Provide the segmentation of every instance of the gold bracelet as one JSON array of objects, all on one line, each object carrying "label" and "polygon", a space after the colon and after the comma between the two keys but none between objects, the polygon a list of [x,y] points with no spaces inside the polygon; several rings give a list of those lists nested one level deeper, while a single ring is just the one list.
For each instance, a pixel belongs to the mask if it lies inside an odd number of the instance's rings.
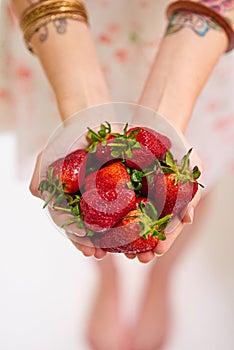
[{"label": "gold bracelet", "polygon": [[23,32],[24,40],[28,49],[32,52],[34,51],[30,42],[33,35],[36,32],[43,26],[47,25],[49,22],[67,18],[77,20],[88,24],[88,18],[87,14],[86,9],[83,3],[77,0],[69,1],[57,1],[45,0],[29,7],[24,11],[21,17],[20,24],[21,28]]},{"label": "gold bracelet", "polygon": [[69,11],[69,8],[79,11],[84,14],[84,15],[87,19],[87,15],[86,10],[83,4],[79,1],[57,1],[45,0],[45,1],[38,3],[35,4],[31,6],[25,10],[21,17],[21,27],[23,31],[24,31],[27,26],[33,21],[42,17],[45,15],[55,13],[65,12]]}]

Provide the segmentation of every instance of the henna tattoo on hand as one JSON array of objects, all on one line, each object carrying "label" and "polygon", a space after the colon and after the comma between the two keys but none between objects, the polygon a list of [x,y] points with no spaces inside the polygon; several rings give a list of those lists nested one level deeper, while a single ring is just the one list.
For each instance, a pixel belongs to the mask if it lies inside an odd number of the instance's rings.
[{"label": "henna tattoo on hand", "polygon": [[[198,35],[202,37],[206,35],[208,31],[212,30],[221,30],[221,29],[217,22],[211,18],[202,14],[195,13],[190,10],[186,11],[182,10],[174,14],[171,18],[168,26],[166,31],[166,35],[173,34],[181,30],[186,27],[191,29]],[[211,8],[221,14],[225,15],[227,11],[230,11],[234,9],[234,0],[200,0],[199,2],[206,6]]]}]

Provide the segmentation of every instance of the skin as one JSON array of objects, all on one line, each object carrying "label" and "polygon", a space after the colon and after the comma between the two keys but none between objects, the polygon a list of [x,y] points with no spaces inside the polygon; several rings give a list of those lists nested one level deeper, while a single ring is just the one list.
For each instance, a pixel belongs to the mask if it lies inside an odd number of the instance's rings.
[{"label": "skin", "polygon": [[[226,50],[227,44],[227,37],[222,29],[209,22],[207,31],[200,33],[196,26],[197,20],[205,20],[204,17],[191,13],[177,15],[168,25],[167,35],[163,38],[139,100],[139,104],[152,108],[171,122],[183,137],[194,107],[202,89],[220,58]],[[35,34],[32,39],[33,48],[54,91],[63,121],[76,112],[84,108],[98,104],[109,102],[109,95],[105,80],[102,74],[90,30],[84,23],[70,20],[66,20],[61,31],[51,23],[47,25],[47,31]],[[165,242],[160,242],[154,251],[133,255],[126,255],[130,259],[138,258],[141,263],[148,263],[158,255],[170,251],[152,265],[150,283],[146,292],[146,298],[142,305],[146,305],[146,301],[153,304],[148,309],[144,307],[137,320],[133,334],[138,334],[137,339],[131,341],[131,350],[158,348],[165,336],[166,322],[162,316],[166,314],[167,297],[167,282],[172,270],[173,263],[183,249],[184,239],[183,235],[172,245],[183,229],[186,223],[192,223],[194,210],[200,199],[200,192],[198,192],[184,216],[181,223],[173,234],[169,236]],[[111,327],[111,320],[102,319],[108,316],[108,312],[103,312],[105,305],[95,312],[98,322],[91,322],[89,334],[97,334],[91,340],[93,348],[99,349],[110,348],[109,344],[112,344],[113,334],[118,327]],[[98,264],[101,276],[101,291],[96,306],[108,297],[108,303],[112,305],[117,302],[115,294],[102,287],[108,285],[114,270],[112,254]],[[150,319],[150,310],[156,309],[162,325],[160,336],[155,337],[155,332],[150,332],[148,326],[147,319]],[[93,256],[97,259],[102,259],[107,255],[104,251],[91,246],[85,246],[73,241],[76,248],[82,251],[85,256]],[[38,192],[39,176],[39,170],[41,155],[39,155],[36,164],[30,188],[33,195],[40,197]],[[224,1],[219,1],[219,7],[213,8],[224,15],[233,23],[234,19],[233,3],[227,10]],[[12,0],[15,12],[18,17],[29,4],[27,0]],[[106,338],[100,342],[99,330],[95,330],[95,324],[103,322],[106,326]],[[161,303],[165,308],[158,308],[156,295],[149,292],[160,287]],[[199,167],[203,167],[197,155],[196,162]],[[210,3],[204,0],[200,1],[209,7]],[[179,25],[179,29],[174,27],[175,19]],[[44,40],[40,40],[40,34],[44,34]],[[145,334],[147,334],[147,347],[145,340]],[[56,57],[56,65],[54,65],[54,57]]]},{"label": "skin", "polygon": [[[227,46],[227,40],[226,35],[220,27],[210,27],[206,33],[200,34],[196,30],[192,20],[188,27],[187,21],[183,20],[189,14],[181,14],[179,30],[172,30],[172,19],[168,26],[171,32],[166,34],[161,43],[159,51],[152,66],[139,101],[142,105],[153,108],[170,121],[181,134],[185,131],[198,96],[222,54],[224,53]],[[82,109],[109,101],[109,95],[105,80],[101,70],[89,27],[85,24],[77,21],[67,19],[60,23],[49,23],[46,28],[33,35],[31,43],[35,52],[54,91],[61,114],[61,118],[64,122],[69,116]],[[102,258],[106,255],[104,251],[74,243],[87,257],[93,255],[97,258]],[[39,168],[41,156],[39,155],[30,187],[32,194],[39,196],[38,190],[39,178]],[[19,18],[24,10],[30,3],[25,0],[12,0],[13,6],[16,14]],[[200,197],[198,193],[185,216],[177,232],[181,232],[184,222],[191,222],[193,209],[197,204]],[[141,262],[148,262],[154,258],[156,251],[136,255]],[[228,10],[224,9],[225,15],[232,21],[234,14],[231,4]],[[164,253],[170,248],[171,244],[166,241]],[[202,166],[197,156],[198,165]],[[56,65],[53,63],[56,56]],[[134,257],[128,255],[129,259]]]}]

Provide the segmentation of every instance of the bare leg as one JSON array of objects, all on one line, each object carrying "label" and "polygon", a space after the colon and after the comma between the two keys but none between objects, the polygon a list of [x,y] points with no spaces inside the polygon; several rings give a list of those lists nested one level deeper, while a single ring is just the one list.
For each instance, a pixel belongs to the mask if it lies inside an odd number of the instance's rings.
[{"label": "bare leg", "polygon": [[97,267],[98,267],[100,276],[99,281],[99,285],[94,306],[91,313],[87,331],[87,339],[92,350],[123,350],[127,349],[125,343],[124,344],[126,338],[124,335],[123,327],[120,321],[119,314],[119,294],[118,277],[114,261],[113,256],[109,255],[103,261],[97,261]]},{"label": "bare leg", "polygon": [[192,237],[198,233],[203,217],[206,213],[206,208],[208,207],[210,194],[202,199],[197,209],[194,221],[192,225],[187,225],[174,244],[166,254],[155,261],[150,272],[148,283],[142,304],[140,309],[139,316],[132,333],[132,343],[131,350],[157,350],[162,349],[167,339],[168,333],[170,329],[170,312],[169,289],[170,277],[176,262],[186,248]]}]

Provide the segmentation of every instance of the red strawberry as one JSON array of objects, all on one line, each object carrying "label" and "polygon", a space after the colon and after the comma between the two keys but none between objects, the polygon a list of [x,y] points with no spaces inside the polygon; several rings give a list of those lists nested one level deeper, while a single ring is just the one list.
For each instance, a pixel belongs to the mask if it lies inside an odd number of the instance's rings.
[{"label": "red strawberry", "polygon": [[106,124],[100,124],[100,130],[96,132],[90,128],[87,134],[87,138],[91,141],[91,144],[85,149],[89,152],[95,154],[96,158],[102,165],[113,161],[120,160],[124,160],[132,157],[132,150],[136,149],[141,147],[139,143],[134,138],[134,133],[131,133],[130,137],[128,137],[127,132],[128,124],[125,125],[124,129],[122,134],[116,133],[111,132],[111,125],[106,122]]},{"label": "red strawberry", "polygon": [[148,198],[142,197],[138,197],[136,201],[136,205],[134,209],[138,209],[141,203],[142,204],[145,206],[146,206],[148,202],[150,202]]},{"label": "red strawberry", "polygon": [[197,166],[194,167],[193,170],[189,170],[189,158],[192,150],[191,148],[183,158],[180,165],[177,164],[170,152],[167,152],[165,162],[161,163],[165,166],[162,168],[165,174],[157,174],[155,180],[155,196],[156,206],[159,212],[161,217],[162,217],[168,214],[178,215],[189,203],[195,195],[198,189],[198,184],[196,180],[198,179],[201,173]]},{"label": "red strawberry", "polygon": [[122,187],[122,188],[126,187],[126,183],[130,182],[130,176],[127,171],[125,166],[120,162],[115,162],[101,169],[97,172],[96,181],[96,185],[97,189],[102,190],[117,189]]},{"label": "red strawberry", "polygon": [[87,158],[87,152],[83,150],[76,150],[65,157],[57,160],[50,165],[47,172],[47,179],[42,181],[39,186],[39,189],[42,195],[45,191],[50,193],[50,195],[45,203],[44,207],[56,196],[56,203],[58,203],[65,199],[64,194],[74,194],[79,191],[83,184],[85,175]]},{"label": "red strawberry", "polygon": [[105,191],[111,189],[126,188],[126,184],[131,181],[130,176],[127,171],[125,166],[120,162],[115,162],[103,168],[88,175],[85,180],[85,191],[95,188]]},{"label": "red strawberry", "polygon": [[72,194],[78,192],[83,184],[85,175],[87,156],[87,152],[83,150],[77,150],[67,155],[64,159],[60,159],[51,164],[50,167],[54,169],[53,172],[53,176],[58,175],[59,181],[60,184],[64,184],[64,192]]},{"label": "red strawberry", "polygon": [[141,195],[145,197],[154,198],[155,186],[155,178],[156,174],[154,173],[147,176],[145,176],[142,178],[142,182]]},{"label": "red strawberry", "polygon": [[87,191],[95,188],[96,186],[96,181],[97,171],[96,171],[94,172],[93,172],[86,176],[85,181],[84,187],[85,191]]},{"label": "red strawberry", "polygon": [[97,160],[103,165],[109,162],[118,157],[113,157],[112,154],[112,147],[108,145],[113,144],[113,141],[121,134],[117,133],[112,133],[111,129],[111,125],[107,122],[105,124],[101,124],[100,126],[100,130],[98,131],[97,132],[89,128],[87,134],[87,138],[91,143],[86,149],[89,153],[94,154],[95,154],[96,160]]},{"label": "red strawberry", "polygon": [[[139,204],[138,208],[129,212],[120,222],[116,227],[103,235],[98,242],[99,246],[103,249],[109,252],[128,253],[132,253],[134,254],[149,251],[154,249],[160,239],[166,239],[165,235],[163,231],[170,220],[170,215],[162,219],[154,221],[152,216],[155,214],[155,209],[150,201],[141,200],[142,205]],[[150,216],[148,214],[147,210],[151,211]]]},{"label": "red strawberry", "polygon": [[96,154],[96,158],[101,164],[105,164],[115,159],[111,154],[112,152],[112,147],[108,146],[113,143],[113,141],[116,137],[111,135],[107,137],[106,138],[106,142],[100,142],[97,147]]},{"label": "red strawberry", "polygon": [[89,190],[84,193],[80,202],[80,209],[83,216],[86,227],[91,230],[97,232],[103,232],[111,228],[127,214],[135,205],[136,201],[136,197],[134,191],[122,188],[118,190],[113,190],[103,191],[95,189]]},{"label": "red strawberry", "polygon": [[139,170],[144,169],[152,163],[156,159],[160,157],[165,154],[167,150],[171,147],[171,142],[168,137],[157,132],[149,128],[143,127],[135,127],[128,130],[127,135],[130,138],[134,138],[141,146],[141,148],[137,148],[132,150],[132,155],[133,155],[132,159],[126,159],[126,165]]}]

